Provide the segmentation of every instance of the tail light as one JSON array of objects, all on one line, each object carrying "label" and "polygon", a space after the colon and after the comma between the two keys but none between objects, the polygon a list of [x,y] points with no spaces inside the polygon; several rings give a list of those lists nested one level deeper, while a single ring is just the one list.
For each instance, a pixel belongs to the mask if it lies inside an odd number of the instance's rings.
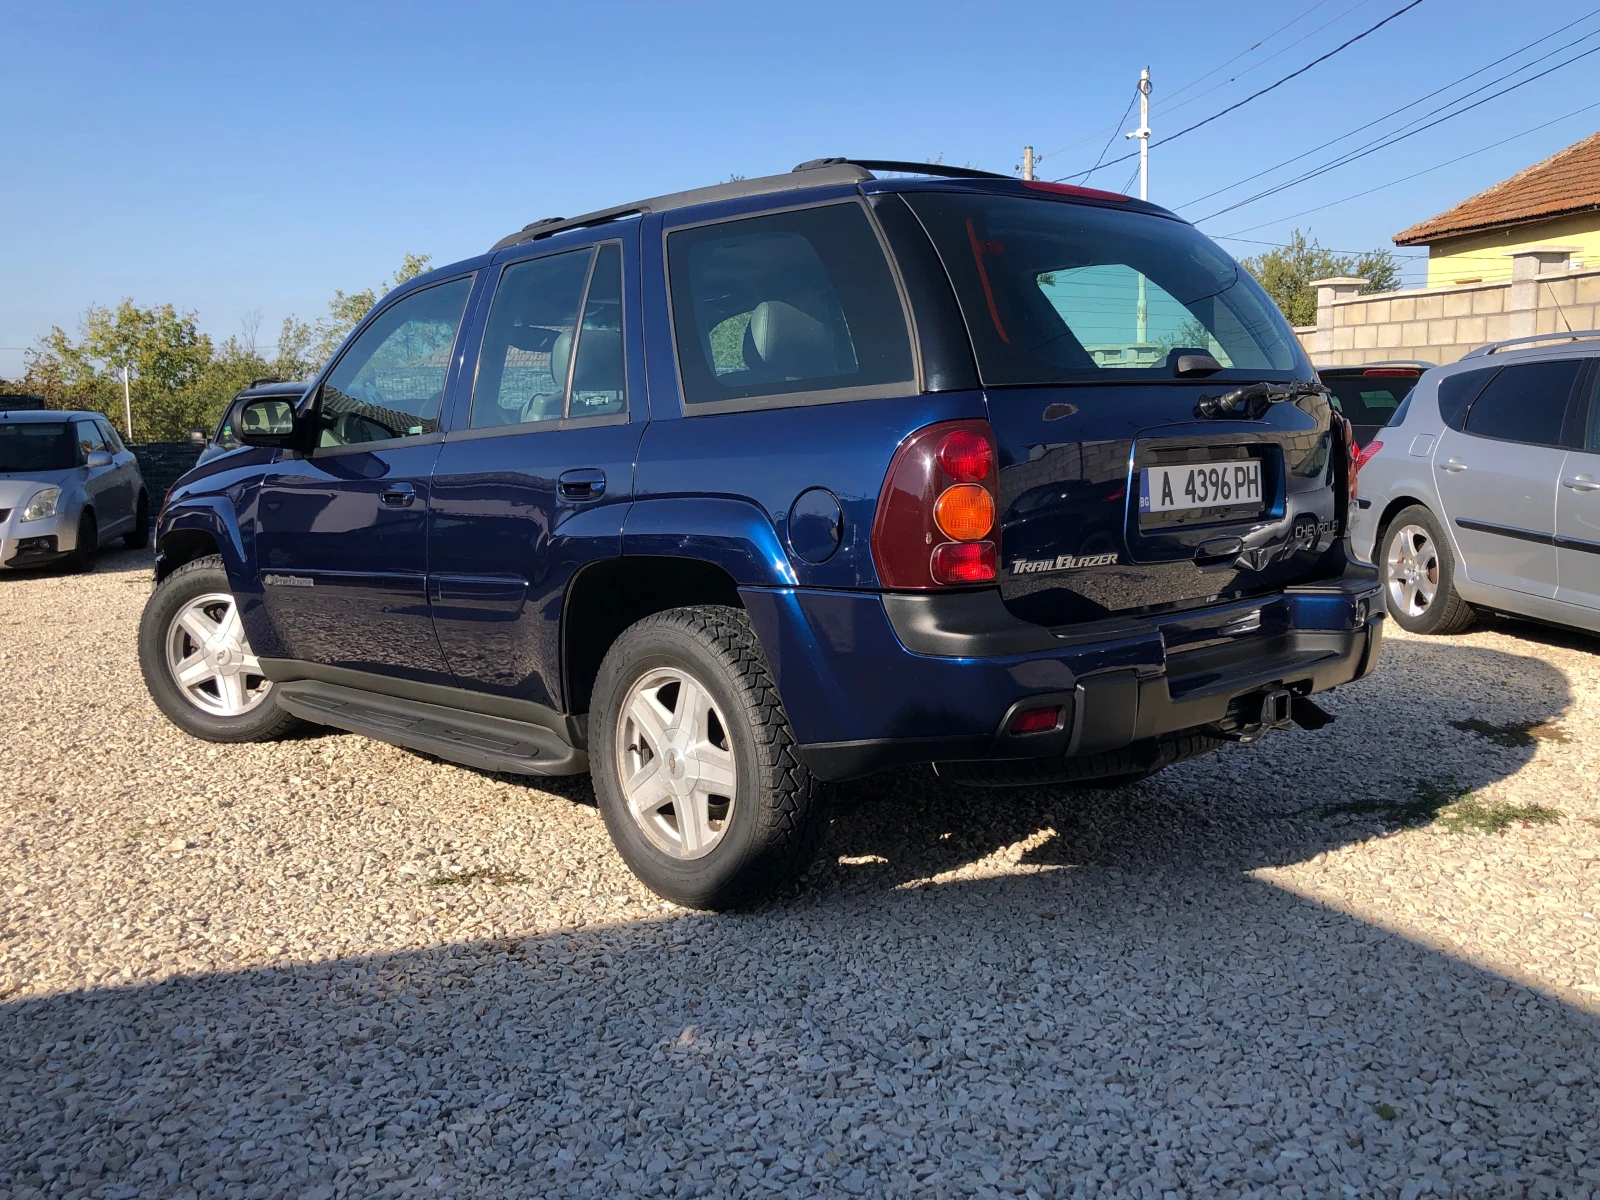
[{"label": "tail light", "polygon": [[1382,441],[1374,440],[1365,447],[1360,449],[1355,456],[1355,467],[1358,473],[1383,445]]},{"label": "tail light", "polygon": [[872,556],[882,585],[892,589],[919,590],[990,583],[998,577],[998,459],[993,432],[986,420],[960,420],[931,425],[913,433],[899,446],[888,469],[871,536]]}]

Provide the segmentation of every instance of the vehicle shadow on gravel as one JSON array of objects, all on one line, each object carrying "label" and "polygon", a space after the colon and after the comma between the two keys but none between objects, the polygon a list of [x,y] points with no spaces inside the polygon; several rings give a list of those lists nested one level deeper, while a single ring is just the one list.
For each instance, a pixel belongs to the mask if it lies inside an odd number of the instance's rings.
[{"label": "vehicle shadow on gravel", "polygon": [[[110,575],[153,571],[155,554],[150,549],[130,550],[119,547],[102,547],[93,573]],[[0,571],[0,583],[8,579],[16,583],[32,580],[57,577],[70,581],[84,577],[65,564],[53,564],[48,566]]]},{"label": "vehicle shadow on gravel", "polygon": [[[1542,664],[1476,648],[1402,641],[1390,647],[1381,677],[1336,698],[1338,724],[1183,766],[1124,792],[972,792],[912,772],[852,785],[841,799],[823,867],[788,902],[732,917],[697,914],[31,999],[0,1004],[0,1191],[9,1196],[546,1196],[897,1195],[1134,1195],[1513,1194],[1587,1196],[1596,1153],[1600,1040],[1588,1014],[1421,945],[1249,877],[1247,867],[1294,861],[1374,832],[1370,817],[1327,815],[1361,778],[1380,799],[1442,761],[1469,787],[1512,772],[1532,753],[1450,727],[1464,704],[1488,721],[1549,722],[1566,708],[1566,681]],[[958,873],[1002,852],[1051,871]]]},{"label": "vehicle shadow on gravel", "polygon": [[953,784],[922,768],[846,784],[840,793],[829,841],[829,865],[811,884],[823,888],[892,887],[956,872],[981,871],[985,859],[1011,850],[1011,861],[1056,866],[1110,865],[1147,875],[1293,864],[1343,845],[1432,820],[1449,802],[1517,772],[1532,758],[1541,735],[1563,736],[1559,721],[1572,699],[1565,675],[1538,659],[1448,641],[1390,640],[1375,675],[1319,700],[1338,719],[1324,730],[1275,732],[1253,746],[1232,745],[1129,787],[1099,790],[1078,786],[989,789]]}]

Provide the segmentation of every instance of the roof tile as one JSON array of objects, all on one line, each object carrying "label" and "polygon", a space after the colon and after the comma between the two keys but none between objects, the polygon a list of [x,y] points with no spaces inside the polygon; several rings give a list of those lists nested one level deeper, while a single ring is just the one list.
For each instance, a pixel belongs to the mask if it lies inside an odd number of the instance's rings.
[{"label": "roof tile", "polygon": [[1437,215],[1393,235],[1394,243],[1402,246],[1426,244],[1457,235],[1600,208],[1600,131]]}]

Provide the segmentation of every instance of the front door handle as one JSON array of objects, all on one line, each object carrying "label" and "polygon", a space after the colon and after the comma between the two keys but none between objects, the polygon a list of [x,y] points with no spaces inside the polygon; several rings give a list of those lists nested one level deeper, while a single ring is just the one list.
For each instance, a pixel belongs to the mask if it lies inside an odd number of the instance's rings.
[{"label": "front door handle", "polygon": [[1452,473],[1458,473],[1467,469],[1466,465],[1459,457],[1453,457],[1440,464],[1440,470]]},{"label": "front door handle", "polygon": [[563,472],[558,479],[560,493],[563,498],[574,500],[587,500],[597,498],[603,494],[606,486],[606,477],[602,470],[594,468],[578,468]]},{"label": "front door handle", "polygon": [[1577,492],[1587,492],[1600,490],[1600,481],[1596,481],[1593,476],[1585,473],[1570,477],[1562,480],[1562,485]]},{"label": "front door handle", "polygon": [[386,486],[380,494],[380,500],[384,506],[393,508],[408,507],[414,503],[416,496],[414,487],[408,483],[397,483]]}]

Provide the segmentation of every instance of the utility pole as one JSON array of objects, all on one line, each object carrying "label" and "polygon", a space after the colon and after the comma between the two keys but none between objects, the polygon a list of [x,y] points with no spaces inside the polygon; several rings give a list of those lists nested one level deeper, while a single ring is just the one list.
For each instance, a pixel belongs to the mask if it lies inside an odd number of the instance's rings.
[{"label": "utility pole", "polygon": [[122,369],[125,410],[125,423],[129,444],[134,441],[131,413],[131,393],[129,368],[125,363]]},{"label": "utility pole", "polygon": [[1024,147],[1023,160],[1023,180],[1028,181],[1035,179],[1035,161],[1034,148],[1030,145]]},{"label": "utility pole", "polygon": [[[1137,130],[1126,133],[1125,138],[1139,138],[1139,162],[1140,200],[1148,200],[1148,172],[1150,128],[1149,123],[1149,98],[1152,88],[1148,66],[1142,71],[1138,85],[1140,96],[1140,125]],[[1144,345],[1148,340],[1148,314],[1145,276],[1141,272],[1138,277],[1138,295],[1136,313],[1136,342]]]}]

